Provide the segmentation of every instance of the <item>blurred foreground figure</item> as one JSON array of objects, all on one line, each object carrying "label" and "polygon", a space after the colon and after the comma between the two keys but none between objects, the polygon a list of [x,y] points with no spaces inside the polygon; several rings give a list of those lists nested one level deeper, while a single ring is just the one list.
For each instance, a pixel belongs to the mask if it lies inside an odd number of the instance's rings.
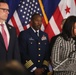
[{"label": "blurred foreground figure", "polygon": [[1,63],[0,62],[1,67],[0,68],[0,75],[29,75],[24,72],[26,72],[24,68],[21,64],[22,63],[20,63],[16,61],[9,61],[11,62]]}]

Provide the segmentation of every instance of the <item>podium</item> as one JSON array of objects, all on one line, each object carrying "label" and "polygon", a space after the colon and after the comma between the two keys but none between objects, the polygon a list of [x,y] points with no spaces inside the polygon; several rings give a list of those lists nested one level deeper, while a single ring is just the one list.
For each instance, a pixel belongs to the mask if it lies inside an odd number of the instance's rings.
[{"label": "podium", "polygon": [[54,70],[54,74],[52,75],[76,75],[76,58],[68,58],[66,59],[59,65],[52,70]]}]

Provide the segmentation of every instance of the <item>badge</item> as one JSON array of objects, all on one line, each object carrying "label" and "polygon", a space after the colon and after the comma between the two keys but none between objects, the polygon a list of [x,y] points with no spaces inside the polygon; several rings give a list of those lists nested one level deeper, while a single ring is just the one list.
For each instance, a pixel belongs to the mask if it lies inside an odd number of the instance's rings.
[{"label": "badge", "polygon": [[43,40],[47,40],[46,36],[44,34],[41,39],[43,42]]}]

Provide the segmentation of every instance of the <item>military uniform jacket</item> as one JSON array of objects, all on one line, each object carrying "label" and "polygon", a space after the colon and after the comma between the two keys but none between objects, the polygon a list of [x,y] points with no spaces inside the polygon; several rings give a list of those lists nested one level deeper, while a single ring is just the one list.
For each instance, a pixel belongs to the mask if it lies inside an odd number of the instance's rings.
[{"label": "military uniform jacket", "polygon": [[27,68],[30,70],[35,67],[40,68],[44,66],[44,65],[48,67],[49,53],[49,43],[47,34],[43,32],[40,30],[39,31],[39,37],[35,34],[31,27],[30,28],[26,30],[21,32],[19,36],[19,43],[21,54],[22,62],[26,67]]}]

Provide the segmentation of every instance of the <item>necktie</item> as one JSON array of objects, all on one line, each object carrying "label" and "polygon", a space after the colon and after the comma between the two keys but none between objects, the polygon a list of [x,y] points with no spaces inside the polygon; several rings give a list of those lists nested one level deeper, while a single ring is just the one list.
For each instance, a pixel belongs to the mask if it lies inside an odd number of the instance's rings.
[{"label": "necktie", "polygon": [[2,24],[1,23],[2,31],[2,36],[5,44],[6,50],[8,50],[8,46],[7,35],[4,29],[4,25]]},{"label": "necktie", "polygon": [[36,35],[39,36],[37,31],[36,30]]}]

